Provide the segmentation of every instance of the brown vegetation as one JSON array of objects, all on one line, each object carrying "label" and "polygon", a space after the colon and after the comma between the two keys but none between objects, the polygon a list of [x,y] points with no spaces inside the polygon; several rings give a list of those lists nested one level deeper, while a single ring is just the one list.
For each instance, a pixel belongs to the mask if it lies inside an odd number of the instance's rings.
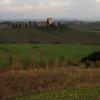
[{"label": "brown vegetation", "polygon": [[31,69],[15,71],[14,70],[10,71],[0,72],[0,100],[10,100],[18,96],[28,95],[28,94],[40,92],[52,90],[58,90],[70,88],[90,87],[95,87],[100,85],[100,69],[89,69],[71,68],[54,68],[50,69],[50,68],[48,69]]},{"label": "brown vegetation", "polygon": [[4,54],[4,63],[3,67],[0,67],[0,71],[7,70],[7,71],[10,70],[22,70],[33,69],[37,68],[39,69],[44,68],[48,69],[49,68],[100,68],[100,61],[91,62],[91,61],[84,62],[84,63],[80,61],[74,60],[67,60],[62,56],[56,59],[40,60],[38,54],[41,53],[43,53],[42,49],[38,49],[38,53],[39,52],[37,55],[37,57],[35,57],[33,56],[24,61],[25,60],[21,59],[22,58],[16,55],[7,55],[5,56]]}]

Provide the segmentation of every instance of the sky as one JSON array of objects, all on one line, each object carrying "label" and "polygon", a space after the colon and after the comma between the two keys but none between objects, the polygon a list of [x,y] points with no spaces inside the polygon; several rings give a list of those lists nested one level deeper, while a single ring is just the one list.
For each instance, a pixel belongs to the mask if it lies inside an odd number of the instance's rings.
[{"label": "sky", "polygon": [[100,20],[100,0],[0,0],[0,19],[44,19],[48,17],[59,18],[70,18],[86,20]]}]

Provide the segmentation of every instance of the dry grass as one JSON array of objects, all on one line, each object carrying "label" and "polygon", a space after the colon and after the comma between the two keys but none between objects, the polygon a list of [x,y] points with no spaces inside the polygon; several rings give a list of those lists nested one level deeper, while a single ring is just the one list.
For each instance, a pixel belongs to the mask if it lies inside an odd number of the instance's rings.
[{"label": "dry grass", "polygon": [[40,92],[52,90],[60,90],[70,88],[90,87],[93,87],[100,86],[100,69],[88,69],[70,68],[55,68],[50,69],[36,69],[32,70],[32,69],[25,70],[13,71],[15,70],[10,71],[0,72],[0,100],[10,100],[18,96],[28,95],[28,94]]}]

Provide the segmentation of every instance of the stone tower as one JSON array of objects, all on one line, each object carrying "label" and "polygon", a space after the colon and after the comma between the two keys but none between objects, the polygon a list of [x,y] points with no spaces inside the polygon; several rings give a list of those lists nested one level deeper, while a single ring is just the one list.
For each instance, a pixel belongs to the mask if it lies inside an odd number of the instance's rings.
[{"label": "stone tower", "polygon": [[52,25],[53,23],[53,18],[47,18],[47,23],[48,25]]}]

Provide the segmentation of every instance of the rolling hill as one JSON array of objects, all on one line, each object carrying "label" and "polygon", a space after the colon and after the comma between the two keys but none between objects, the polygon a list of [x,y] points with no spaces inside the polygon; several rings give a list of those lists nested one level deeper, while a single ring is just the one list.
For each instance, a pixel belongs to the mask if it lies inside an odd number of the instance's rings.
[{"label": "rolling hill", "polygon": [[97,22],[99,23],[94,22],[96,23],[86,23],[70,25],[66,25],[62,27],[55,28],[51,28],[51,27],[47,29],[45,28],[34,27],[22,28],[13,28],[15,29],[8,28],[4,29],[0,29],[0,42],[3,43],[62,43],[79,44],[100,44],[100,31],[99,33],[100,27],[99,28],[100,24],[99,22]]}]

